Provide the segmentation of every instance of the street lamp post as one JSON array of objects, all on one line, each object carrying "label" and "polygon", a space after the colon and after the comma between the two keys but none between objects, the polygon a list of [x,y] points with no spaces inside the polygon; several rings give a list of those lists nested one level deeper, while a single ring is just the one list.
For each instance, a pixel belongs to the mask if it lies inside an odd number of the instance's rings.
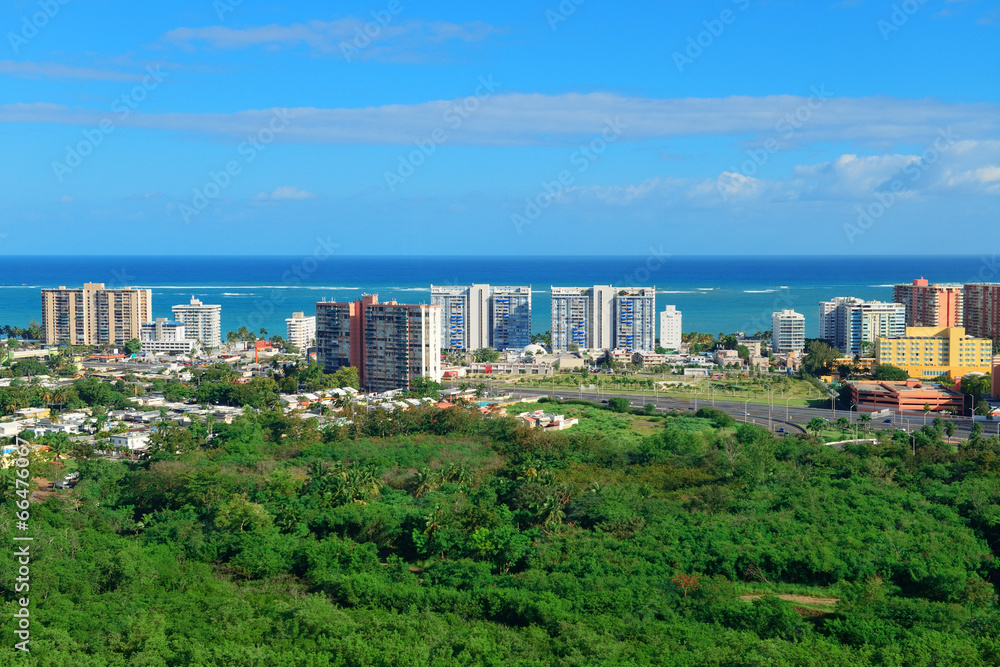
[{"label": "street lamp post", "polygon": [[773,431],[772,410],[773,412],[773,389],[768,388],[769,397],[769,401],[768,405],[769,409],[768,420],[768,428]]},{"label": "street lamp post", "polygon": [[784,421],[788,422],[789,420],[789,401],[793,399],[790,397],[786,399],[786,420]]},{"label": "street lamp post", "polygon": [[[857,421],[853,414],[849,414],[850,420],[854,428],[854,432],[855,436],[854,439],[856,443],[858,438],[857,433]],[[852,412],[857,412],[857,403],[852,403]]]}]

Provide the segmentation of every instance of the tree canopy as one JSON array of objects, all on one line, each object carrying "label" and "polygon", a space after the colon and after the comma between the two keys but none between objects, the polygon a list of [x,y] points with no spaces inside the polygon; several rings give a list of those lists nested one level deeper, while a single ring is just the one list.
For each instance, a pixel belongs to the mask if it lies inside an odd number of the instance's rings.
[{"label": "tree canopy", "polygon": [[[713,410],[636,416],[567,400],[559,406],[581,424],[555,433],[468,408],[360,411],[344,423],[325,425],[269,406],[214,425],[211,440],[203,422],[158,429],[151,456],[136,461],[110,461],[46,436],[50,450],[30,454],[31,478],[58,479],[70,465],[81,475],[76,488],[31,499],[31,652],[28,664],[51,665],[715,665],[995,666],[1000,658],[1000,614],[994,582],[1000,545],[1000,440],[979,430],[957,448],[943,442],[944,419],[911,433],[878,431],[876,444],[818,445],[814,436],[777,438],[763,427],[723,420]],[[30,490],[18,487],[13,467],[0,470],[0,490],[11,514]],[[0,567],[0,579],[12,609],[17,569]],[[0,538],[12,544],[19,533],[14,520],[0,523]],[[14,625],[2,629],[6,652],[13,653]]]},{"label": "tree canopy", "polygon": [[802,362],[802,369],[806,372],[812,375],[817,375],[831,370],[834,362],[841,357],[840,351],[821,340],[814,340],[809,342],[804,356]]},{"label": "tree canopy", "polygon": [[902,382],[908,379],[909,375],[907,371],[894,365],[886,364],[882,364],[873,366],[872,371],[873,378],[879,381]]}]

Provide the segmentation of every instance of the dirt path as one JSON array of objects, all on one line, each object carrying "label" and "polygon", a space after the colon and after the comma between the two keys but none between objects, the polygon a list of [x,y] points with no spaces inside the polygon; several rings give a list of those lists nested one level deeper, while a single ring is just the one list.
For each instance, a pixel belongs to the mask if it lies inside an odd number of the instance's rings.
[{"label": "dirt path", "polygon": [[30,502],[42,502],[55,493],[55,491],[52,487],[52,483],[50,480],[40,477],[35,477],[33,481],[37,483],[37,488],[33,493]]},{"label": "dirt path", "polygon": [[[791,602],[821,606],[834,606],[841,600],[836,598],[822,598],[818,597],[789,594],[776,594],[775,597]],[[739,596],[744,600],[752,600],[764,597],[764,594],[754,594]]]}]

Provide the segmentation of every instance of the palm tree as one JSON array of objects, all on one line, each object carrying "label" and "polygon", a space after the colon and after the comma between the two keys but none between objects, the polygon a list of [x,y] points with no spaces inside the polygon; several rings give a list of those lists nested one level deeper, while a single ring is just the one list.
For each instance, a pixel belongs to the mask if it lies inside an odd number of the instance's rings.
[{"label": "palm tree", "polygon": [[54,437],[47,443],[53,455],[55,461],[58,461],[68,454],[72,448],[71,444],[68,438],[58,437]]},{"label": "palm tree", "polygon": [[858,417],[858,422],[862,424],[863,432],[866,433],[869,431],[870,425],[872,421],[872,418],[870,414],[863,414]]},{"label": "palm tree", "polygon": [[956,428],[954,422],[949,420],[944,423],[944,432],[949,438],[953,436],[955,432]]},{"label": "palm tree", "polygon": [[827,420],[817,417],[813,417],[807,425],[807,430],[813,432],[818,437],[825,427],[827,423]]},{"label": "palm tree", "polygon": [[549,495],[543,503],[537,504],[533,507],[535,518],[542,526],[549,526],[561,523],[566,515],[562,508],[560,503],[554,498]]},{"label": "palm tree", "polygon": [[842,432],[845,438],[847,434],[851,427],[851,421],[845,417],[842,417],[837,420],[836,425]]}]

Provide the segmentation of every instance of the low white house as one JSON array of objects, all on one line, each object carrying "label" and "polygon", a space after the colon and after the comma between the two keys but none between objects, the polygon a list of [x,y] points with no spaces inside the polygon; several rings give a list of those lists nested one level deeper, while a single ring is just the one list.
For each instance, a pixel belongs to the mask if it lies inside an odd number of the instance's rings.
[{"label": "low white house", "polygon": [[149,444],[149,437],[147,433],[133,431],[120,434],[113,435],[108,438],[108,442],[115,448],[126,448],[133,451],[147,448]]}]

